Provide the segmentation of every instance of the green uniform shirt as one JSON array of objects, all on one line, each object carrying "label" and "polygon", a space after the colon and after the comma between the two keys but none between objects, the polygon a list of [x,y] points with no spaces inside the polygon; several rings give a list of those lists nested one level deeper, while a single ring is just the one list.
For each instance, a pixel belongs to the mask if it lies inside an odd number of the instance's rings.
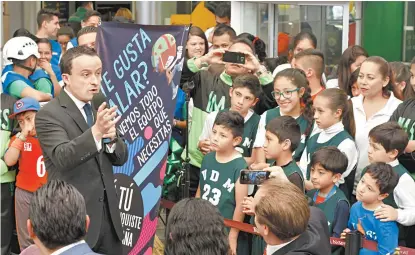
[{"label": "green uniform shirt", "polygon": [[312,156],[314,152],[323,147],[330,146],[338,147],[344,140],[349,139],[353,140],[353,139],[347,131],[343,130],[324,143],[317,143],[318,138],[320,134],[321,133],[314,135],[308,139],[306,147],[307,157],[307,170],[306,177],[308,181],[310,178],[311,165],[310,164],[311,160],[311,156]]},{"label": "green uniform shirt", "polygon": [[205,155],[201,165],[200,180],[200,194],[201,198],[210,202],[217,207],[224,218],[233,219],[233,216],[236,204],[235,195],[235,185],[240,175],[240,171],[243,169],[247,169],[247,164],[243,157],[236,158],[226,163],[219,163],[216,159],[216,152],[212,152]]},{"label": "green uniform shirt", "polygon": [[350,206],[349,202],[346,197],[343,191],[338,188],[337,188],[335,193],[323,202],[324,203],[316,204],[313,200],[315,193],[319,191],[315,189],[308,192],[307,191],[307,196],[311,198],[313,202],[312,205],[316,207],[321,209],[325,215],[328,221],[329,232],[331,235],[332,231],[332,227],[334,224],[335,215],[337,204],[341,201],[345,201]]},{"label": "green uniform shirt", "polygon": [[1,183],[5,183],[14,182],[16,173],[15,170],[9,171],[8,167],[3,160],[4,155],[8,147],[12,130],[14,126],[14,121],[8,117],[13,111],[13,105],[17,100],[13,97],[3,93],[1,93],[1,114],[0,118],[1,120],[0,127],[1,125],[0,138],[1,142],[0,147],[0,151],[2,160],[0,162],[0,166],[1,174],[0,172],[1,179]]}]

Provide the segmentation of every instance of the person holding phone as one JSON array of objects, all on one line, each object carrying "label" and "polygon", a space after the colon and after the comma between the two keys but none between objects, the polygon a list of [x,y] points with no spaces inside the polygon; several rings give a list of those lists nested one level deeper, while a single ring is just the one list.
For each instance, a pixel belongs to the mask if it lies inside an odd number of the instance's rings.
[{"label": "person holding phone", "polygon": [[[189,59],[187,65],[193,75],[189,80],[194,83],[194,88],[189,92],[194,104],[192,112],[192,123],[189,134],[189,143],[188,147],[191,167],[190,174],[190,195],[194,196],[199,181],[200,167],[204,155],[198,148],[198,141],[203,129],[207,114],[214,111],[220,111],[231,106],[230,91],[234,81],[238,76],[250,73],[254,74],[258,77],[262,87],[268,83],[272,84],[272,78],[271,74],[265,71],[257,72],[263,69],[254,55],[254,51],[250,42],[245,39],[236,39],[228,50],[235,52],[245,52],[245,64],[225,63],[222,58],[226,50],[220,49],[211,51],[202,57]],[[207,66],[213,64],[225,64],[225,70],[219,74],[213,74],[206,70],[201,70],[202,66]],[[186,151],[184,151],[181,158],[185,159]],[[274,98],[273,105],[268,107],[273,107],[277,105]]]}]

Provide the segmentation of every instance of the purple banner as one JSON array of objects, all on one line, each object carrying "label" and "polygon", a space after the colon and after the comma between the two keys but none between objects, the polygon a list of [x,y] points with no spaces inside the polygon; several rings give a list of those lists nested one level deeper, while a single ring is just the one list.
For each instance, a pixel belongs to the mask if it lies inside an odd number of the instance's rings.
[{"label": "purple banner", "polygon": [[103,64],[103,71],[101,87],[111,106],[118,105],[118,115],[122,116],[117,125],[117,129],[126,140],[129,151],[129,160],[121,167],[114,167],[115,178],[114,183],[120,199],[118,206],[120,211],[124,235],[123,243],[124,247],[124,254],[134,255],[139,254],[151,255],[158,217],[158,210],[162,189],[163,180],[166,168],[166,162],[173,122],[176,95],[180,79],[185,53],[185,45],[189,28],[184,26],[157,26],[103,22],[97,35],[96,47]]}]

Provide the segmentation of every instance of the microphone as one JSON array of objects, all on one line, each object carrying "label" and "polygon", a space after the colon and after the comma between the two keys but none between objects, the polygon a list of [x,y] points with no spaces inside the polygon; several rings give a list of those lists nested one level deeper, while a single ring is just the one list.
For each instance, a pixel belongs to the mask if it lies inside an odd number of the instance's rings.
[{"label": "microphone", "polygon": [[[97,112],[99,107],[102,103],[106,102],[106,108],[109,108],[109,103],[107,101],[107,97],[106,99],[105,95],[101,92],[98,93],[93,96],[92,103],[92,105]],[[104,144],[107,144],[111,142],[110,138],[104,138],[103,141]]]}]

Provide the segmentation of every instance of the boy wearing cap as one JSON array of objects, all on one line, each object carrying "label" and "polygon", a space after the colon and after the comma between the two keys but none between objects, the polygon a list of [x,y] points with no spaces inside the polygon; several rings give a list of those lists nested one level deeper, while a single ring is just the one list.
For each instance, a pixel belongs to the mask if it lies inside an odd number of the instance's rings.
[{"label": "boy wearing cap", "polygon": [[22,131],[13,136],[10,142],[9,147],[4,156],[4,161],[9,168],[19,162],[19,171],[16,177],[15,204],[16,227],[21,251],[33,243],[27,231],[26,223],[29,215],[29,205],[34,192],[47,182],[47,175],[43,159],[42,151],[37,136],[36,138],[35,119],[36,114],[40,109],[39,102],[33,98],[26,97],[17,101],[14,105],[13,114],[8,117],[12,119],[15,118],[19,124]]}]

